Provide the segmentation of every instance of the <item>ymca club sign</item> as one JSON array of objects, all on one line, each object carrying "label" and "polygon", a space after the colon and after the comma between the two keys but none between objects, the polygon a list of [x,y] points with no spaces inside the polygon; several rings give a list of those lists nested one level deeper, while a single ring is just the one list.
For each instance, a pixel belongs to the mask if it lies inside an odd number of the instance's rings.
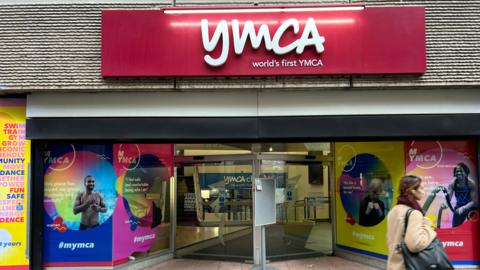
[{"label": "ymca club sign", "polygon": [[425,72],[426,66],[425,37],[425,8],[419,6],[399,7],[369,7],[353,5],[334,6],[239,7],[171,8],[156,10],[103,10],[102,15],[102,75],[106,77],[133,76],[249,76],[291,75],[350,74],[420,74]]}]

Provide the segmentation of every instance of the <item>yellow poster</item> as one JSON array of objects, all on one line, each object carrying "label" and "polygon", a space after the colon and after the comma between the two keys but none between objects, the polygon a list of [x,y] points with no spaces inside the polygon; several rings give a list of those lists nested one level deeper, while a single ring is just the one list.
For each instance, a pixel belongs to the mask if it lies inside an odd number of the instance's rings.
[{"label": "yellow poster", "polygon": [[29,262],[26,256],[27,246],[27,197],[28,193],[27,180],[28,165],[30,162],[30,142],[26,140],[25,136],[26,112],[25,99],[18,99],[2,98],[0,101],[0,204],[0,269],[28,269]]},{"label": "yellow poster", "polygon": [[335,166],[336,188],[336,227],[337,247],[341,249],[386,259],[388,253],[386,239],[386,217],[396,198],[398,182],[405,170],[404,159],[404,142],[343,142],[335,144]]}]

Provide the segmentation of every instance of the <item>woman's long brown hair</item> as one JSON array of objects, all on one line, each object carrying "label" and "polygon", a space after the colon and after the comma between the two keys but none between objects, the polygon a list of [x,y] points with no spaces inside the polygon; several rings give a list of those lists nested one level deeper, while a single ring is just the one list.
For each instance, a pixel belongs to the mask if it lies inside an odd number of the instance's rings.
[{"label": "woman's long brown hair", "polygon": [[415,200],[411,192],[411,190],[413,190],[419,187],[421,183],[422,179],[420,177],[412,175],[406,175],[400,179],[399,190],[399,195],[407,198],[412,201],[414,201]]}]

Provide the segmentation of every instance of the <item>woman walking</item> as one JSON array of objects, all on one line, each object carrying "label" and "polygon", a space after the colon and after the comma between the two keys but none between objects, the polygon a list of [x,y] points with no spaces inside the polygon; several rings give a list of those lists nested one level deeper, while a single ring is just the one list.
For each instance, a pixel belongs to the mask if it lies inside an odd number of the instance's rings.
[{"label": "woman walking", "polygon": [[[422,179],[416,176],[409,175],[404,177],[400,180],[399,189],[399,194],[397,205],[392,208],[387,217],[387,242],[389,251],[387,265],[387,270],[402,270],[406,269],[402,252],[398,247],[401,242],[404,241],[408,248],[412,252],[418,252],[424,249],[433,241],[436,236],[436,232],[432,228],[431,220],[425,217],[421,207],[418,202],[424,198],[425,194]],[[403,239],[403,234],[405,223],[405,217],[409,208],[414,209],[409,217],[407,230],[405,235],[405,239]]]}]

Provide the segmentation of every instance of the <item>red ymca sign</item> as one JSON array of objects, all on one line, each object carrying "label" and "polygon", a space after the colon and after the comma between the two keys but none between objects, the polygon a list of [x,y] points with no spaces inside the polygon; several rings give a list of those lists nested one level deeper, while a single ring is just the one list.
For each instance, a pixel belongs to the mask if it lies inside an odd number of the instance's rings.
[{"label": "red ymca sign", "polygon": [[425,72],[426,66],[425,31],[425,8],[420,6],[396,7],[369,7],[354,5],[336,6],[229,7],[168,8],[157,10],[103,10],[102,15],[102,75],[106,77],[133,76],[262,76],[340,74],[420,74]]}]

